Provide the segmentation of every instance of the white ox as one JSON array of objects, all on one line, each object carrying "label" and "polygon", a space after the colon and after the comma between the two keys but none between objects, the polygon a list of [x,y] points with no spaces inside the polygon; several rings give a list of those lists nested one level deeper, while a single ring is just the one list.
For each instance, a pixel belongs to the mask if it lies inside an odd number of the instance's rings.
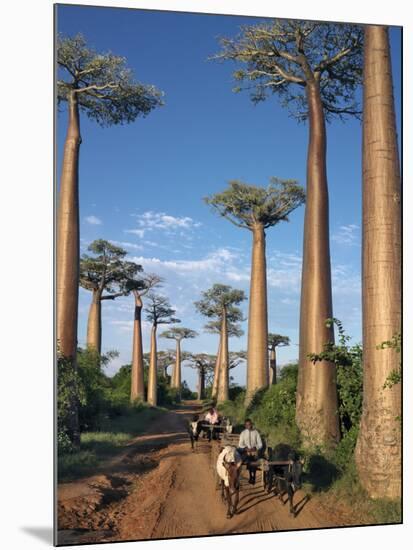
[{"label": "white ox", "polygon": [[239,481],[240,469],[242,464],[242,460],[240,455],[234,446],[226,445],[218,457],[216,467],[218,475],[220,479],[221,489],[221,498],[227,502],[227,518],[231,518],[236,513],[239,497]]}]

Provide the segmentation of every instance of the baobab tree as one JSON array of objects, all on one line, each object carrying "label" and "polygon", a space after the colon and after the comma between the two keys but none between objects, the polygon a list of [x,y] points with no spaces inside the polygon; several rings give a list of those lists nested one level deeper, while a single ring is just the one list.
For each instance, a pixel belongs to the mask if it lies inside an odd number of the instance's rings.
[{"label": "baobab tree", "polygon": [[198,374],[197,391],[197,399],[201,400],[205,398],[205,390],[207,378],[212,376],[215,368],[216,360],[216,356],[204,353],[200,353],[198,354],[190,354],[188,358],[189,366],[196,369]]},{"label": "baobab tree", "polygon": [[229,186],[226,190],[205,199],[217,212],[238,227],[251,230],[253,242],[252,251],[250,293],[249,299],[247,382],[246,403],[249,404],[255,393],[259,390],[268,386],[268,325],[267,302],[266,251],[266,230],[282,221],[288,221],[288,215],[305,201],[305,194],[303,190],[295,181],[278,179],[273,177],[266,188],[247,184],[239,181],[230,181]]},{"label": "baobab tree", "polygon": [[334,330],[326,325],[325,320],[332,317],[332,302],[329,236],[329,207],[326,162],[326,133],[325,122],[337,118],[344,119],[348,116],[361,116],[355,94],[361,82],[362,62],[363,27],[358,25],[287,20],[273,20],[268,23],[243,27],[237,39],[223,39],[221,52],[215,57],[245,64],[245,68],[235,71],[234,76],[240,84],[235,90],[250,89],[253,102],[260,102],[273,93],[280,98],[282,106],[289,108],[291,114],[300,121],[309,120],[309,141],[307,159],[307,178],[303,249],[302,278],[300,316],[299,364],[296,417],[305,445],[317,444],[326,445],[334,444],[340,437],[337,410],[336,366],[325,361],[315,366],[307,357],[313,351],[321,352],[326,341],[334,342]]},{"label": "baobab tree", "polygon": [[290,346],[290,338],[288,337],[273,333],[268,333],[268,347],[270,354],[269,366],[270,370],[270,384],[276,384],[277,380],[276,367],[277,369],[276,358],[276,348],[279,347]]},{"label": "baobab tree", "polygon": [[126,289],[133,294],[135,303],[134,312],[133,337],[131,378],[131,392],[130,399],[132,403],[138,399],[143,401],[145,398],[144,375],[143,344],[142,346],[142,319],[141,319],[143,304],[142,298],[152,290],[161,284],[162,278],[154,274],[145,274],[137,273],[135,277],[130,277],[125,284]]},{"label": "baobab tree", "polygon": [[83,254],[80,263],[80,286],[92,292],[92,300],[89,312],[87,331],[87,346],[101,354],[101,335],[102,331],[101,314],[101,303],[105,300],[113,300],[129,293],[125,284],[142,269],[140,265],[124,260],[127,251],[102,239],[91,242],[87,249],[95,255]]},{"label": "baobab tree", "polygon": [[195,307],[201,314],[214,320],[218,318],[221,322],[220,337],[220,342],[217,362],[218,364],[217,376],[218,380],[217,395],[216,395],[218,403],[228,400],[229,378],[229,357],[228,340],[229,336],[228,323],[242,319],[242,313],[237,306],[243,302],[246,298],[244,291],[235,289],[227,285],[219,284],[214,284],[211,288],[206,291],[202,292],[202,300],[195,302]]},{"label": "baobab tree", "polygon": [[58,36],[57,49],[57,95],[58,103],[66,102],[68,107],[68,124],[62,163],[57,221],[57,256],[56,260],[57,278],[56,288],[57,300],[57,337],[61,354],[65,357],[75,358],[77,342],[79,267],[79,194],[78,181],[79,153],[81,141],[80,124],[80,111],[102,126],[132,122],[140,115],[146,115],[153,109],[162,104],[161,93],[153,86],[144,85],[133,80],[132,72],[126,66],[125,59],[109,53],[101,54],[88,47],[83,36],[79,34],[73,37]]},{"label": "baobab tree", "polygon": [[159,351],[157,354],[157,359],[158,371],[160,371],[165,379],[170,386],[171,377],[168,373],[168,369],[170,366],[175,364],[176,360],[176,354],[175,350],[166,350],[164,351]]},{"label": "baobab tree", "polygon": [[187,339],[192,339],[199,335],[196,331],[183,327],[173,327],[168,330],[164,331],[160,336],[164,338],[171,339],[175,340],[176,344],[176,358],[171,380],[171,388],[175,388],[180,396],[181,388],[181,364],[182,360],[181,351],[181,344],[182,340]]},{"label": "baobab tree", "polygon": [[148,379],[147,401],[150,405],[155,406],[157,405],[157,332],[157,327],[162,324],[171,324],[178,323],[181,321],[174,317],[175,311],[171,306],[167,297],[155,294],[151,291],[147,296],[146,317],[148,321],[152,323],[151,335],[150,356]]},{"label": "baobab tree", "polygon": [[401,431],[400,426],[401,404],[401,384],[387,384],[393,373],[399,371],[399,355],[395,346],[378,346],[383,342],[390,341],[401,329],[401,190],[400,173],[388,29],[384,26],[365,26],[363,113],[363,215],[362,248],[363,352],[363,402],[361,422],[355,455],[360,482],[372,498],[399,498],[401,494]]},{"label": "baobab tree", "polygon": [[[204,327],[205,331],[211,333],[220,335],[218,350],[216,357],[216,362],[214,371],[211,395],[212,399],[217,399],[220,365],[221,337],[222,319],[218,318],[207,323]],[[240,338],[244,333],[238,321],[243,321],[243,315],[240,309],[232,307],[227,313],[227,330],[229,338],[233,337]]]}]

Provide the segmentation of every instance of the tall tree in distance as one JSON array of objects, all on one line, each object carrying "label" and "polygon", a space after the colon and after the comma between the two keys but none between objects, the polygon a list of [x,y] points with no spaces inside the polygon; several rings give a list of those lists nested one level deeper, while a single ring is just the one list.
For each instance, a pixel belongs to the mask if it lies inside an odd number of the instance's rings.
[{"label": "tall tree in distance", "polygon": [[75,359],[77,343],[79,268],[79,192],[78,185],[79,151],[81,142],[80,123],[80,111],[103,126],[132,122],[140,115],[145,115],[162,103],[161,94],[154,86],[147,86],[134,81],[130,70],[126,68],[125,59],[109,53],[100,54],[89,48],[83,36],[79,34],[74,37],[58,36],[57,51],[57,97],[59,104],[66,101],[68,108],[68,124],[62,163],[57,221],[57,255],[56,259],[57,281],[56,285],[57,305],[57,336],[60,351],[63,356]]},{"label": "tall tree in distance", "polygon": [[164,351],[159,351],[157,354],[157,358],[158,370],[166,380],[170,385],[171,377],[168,373],[168,368],[174,365],[176,361],[176,351],[171,349]]},{"label": "tall tree in distance", "polygon": [[80,286],[92,292],[92,301],[89,312],[87,331],[87,346],[101,354],[101,336],[102,332],[101,311],[101,303],[105,300],[113,300],[128,293],[126,286],[127,281],[137,273],[142,270],[142,266],[124,260],[127,251],[104,240],[100,239],[92,242],[87,249],[95,255],[83,254],[80,263]]},{"label": "tall tree in distance", "polygon": [[183,327],[173,327],[168,330],[164,331],[160,336],[164,338],[171,339],[175,340],[176,344],[176,352],[175,365],[172,373],[171,384],[171,388],[175,388],[180,396],[181,390],[181,365],[182,361],[181,348],[181,341],[184,339],[192,339],[199,335],[196,331]]},{"label": "tall tree in distance", "polygon": [[288,107],[292,115],[299,120],[309,120],[309,141],[307,161],[307,178],[303,252],[300,322],[300,340],[296,419],[305,445],[334,445],[340,437],[337,410],[337,395],[335,365],[326,361],[314,365],[308,358],[308,354],[322,351],[325,342],[334,340],[333,327],[327,327],[325,321],[332,316],[332,302],[329,234],[329,213],[326,159],[326,120],[361,115],[354,95],[361,82],[362,62],[363,27],[358,25],[287,20],[274,20],[253,26],[244,26],[236,39],[221,40],[222,50],[215,58],[232,60],[245,66],[233,74],[240,85],[234,90],[249,89],[253,102],[260,102],[275,93],[280,99],[282,106]]},{"label": "tall tree in distance", "polygon": [[201,400],[205,398],[205,389],[207,378],[213,375],[215,367],[216,360],[216,356],[204,353],[197,354],[190,354],[188,358],[189,364],[192,368],[196,369],[198,374],[197,389],[197,399]]},{"label": "tall tree in distance", "polygon": [[[214,284],[211,288],[206,291],[202,292],[202,300],[195,302],[196,309],[203,315],[216,321],[218,318],[221,324],[220,331],[220,340],[218,358],[218,368],[216,373],[216,377],[218,381],[216,397],[218,404],[228,400],[229,392],[229,349],[228,344],[229,332],[228,323],[232,323],[242,319],[242,312],[238,307],[246,298],[244,291],[235,289],[228,285],[218,284]],[[215,326],[210,324],[210,327]]]},{"label": "tall tree in distance", "polygon": [[149,292],[160,285],[162,281],[161,277],[154,274],[139,274],[128,279],[125,286],[127,290],[133,294],[135,303],[134,312],[133,337],[132,359],[131,378],[131,392],[130,399],[132,403],[138,399],[144,401],[145,399],[144,374],[144,365],[142,335],[142,313],[143,303],[142,298]]},{"label": "tall tree in distance", "polygon": [[276,371],[277,367],[276,358],[276,348],[279,347],[290,346],[290,338],[288,337],[273,333],[268,333],[268,343],[270,355],[269,365],[270,371],[270,384],[276,384],[277,380],[277,375]]},{"label": "tall tree in distance", "polygon": [[265,238],[267,229],[282,221],[288,221],[288,215],[305,201],[305,195],[303,189],[293,180],[283,180],[273,177],[266,188],[247,184],[237,181],[230,181],[228,189],[205,199],[218,213],[240,228],[248,229],[252,234],[252,251],[250,293],[249,298],[248,335],[247,385],[246,402],[248,405],[257,391],[268,386],[268,324],[267,301],[266,250]]},{"label": "tall tree in distance", "polygon": [[168,299],[165,296],[157,295],[151,292],[147,296],[147,303],[146,307],[147,319],[152,325],[151,333],[150,356],[150,360],[148,378],[148,383],[147,400],[150,405],[157,406],[157,372],[158,368],[157,363],[157,327],[162,324],[171,324],[178,323],[181,321],[174,317],[175,311],[171,306]]},{"label": "tall tree in distance", "polygon": [[[219,378],[221,343],[221,338],[222,320],[220,315],[216,320],[212,320],[204,326],[206,332],[215,334],[219,334],[219,344],[216,359],[211,394],[212,400],[217,398]],[[228,337],[241,337],[244,333],[240,326],[239,321],[244,320],[241,310],[238,308],[231,308],[227,313],[227,327]]]},{"label": "tall tree in distance", "polygon": [[363,311],[363,402],[361,422],[355,456],[360,482],[372,498],[399,498],[401,494],[401,389],[400,384],[387,384],[393,373],[399,370],[399,354],[394,346],[377,347],[383,342],[389,341],[401,331],[401,187],[390,51],[387,26],[365,25],[363,113],[363,208],[362,289]]}]

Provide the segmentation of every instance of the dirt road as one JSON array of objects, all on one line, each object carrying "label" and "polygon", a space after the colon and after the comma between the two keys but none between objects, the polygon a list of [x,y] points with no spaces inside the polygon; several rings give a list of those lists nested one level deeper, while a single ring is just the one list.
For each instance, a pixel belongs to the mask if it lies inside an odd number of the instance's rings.
[{"label": "dirt road", "polygon": [[58,490],[58,504],[59,544],[68,544],[122,540],[155,539],[177,537],[260,532],[347,525],[355,522],[347,514],[330,512],[321,507],[315,498],[307,501],[305,493],[298,492],[295,497],[299,512],[296,518],[290,516],[287,505],[283,505],[275,495],[266,493],[259,482],[254,487],[247,483],[244,472],[241,480],[239,510],[238,514],[231,519],[226,519],[226,510],[215,484],[211,458],[211,445],[205,440],[201,440],[196,452],[192,453],[184,424],[191,414],[200,410],[196,402],[188,402],[180,408],[170,412],[153,422],[146,433],[132,440],[121,455],[102,466],[98,475],[70,483],[60,484]]}]

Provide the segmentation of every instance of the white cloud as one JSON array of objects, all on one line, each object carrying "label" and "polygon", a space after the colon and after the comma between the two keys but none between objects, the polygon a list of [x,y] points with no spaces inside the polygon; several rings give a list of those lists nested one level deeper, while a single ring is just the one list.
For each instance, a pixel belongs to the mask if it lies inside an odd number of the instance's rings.
[{"label": "white cloud", "polygon": [[280,300],[283,304],[292,306],[296,306],[299,304],[299,300],[297,299],[292,299],[287,297]]},{"label": "white cloud", "polygon": [[91,225],[101,225],[102,223],[102,221],[97,217],[93,215],[91,215],[84,218],[87,223]]},{"label": "white cloud", "polygon": [[127,230],[124,230],[125,233],[134,234],[140,237],[141,238],[145,237],[144,236],[145,231],[142,229],[131,229]]},{"label": "white cloud", "polygon": [[[175,289],[181,282],[185,292],[191,289],[197,293],[216,282],[238,286],[248,293],[250,278],[250,257],[240,256],[228,248],[223,247],[214,250],[199,259],[191,260],[174,259],[170,260],[163,260],[158,257],[152,257],[136,256],[131,260],[143,266],[145,270],[157,273],[164,277],[166,287],[172,279],[175,283],[171,289]],[[272,251],[267,271],[267,281],[269,287],[285,292],[290,295],[299,293],[301,280],[301,256],[285,253],[278,251]]]},{"label": "white cloud", "polygon": [[352,295],[356,297],[361,295],[361,273],[349,265],[340,264],[332,266],[332,284],[333,296],[347,296]]},{"label": "white cloud", "polygon": [[222,272],[225,266],[232,262],[237,257],[226,248],[220,248],[208,254],[204,258],[197,260],[162,260],[156,257],[148,258],[141,256],[133,258],[133,261],[142,265],[148,270],[151,269],[160,269],[173,271],[178,274],[187,273],[202,273],[214,271]]},{"label": "white cloud", "polygon": [[[134,321],[132,320],[109,320],[110,324],[116,327],[120,331],[124,333],[132,333]],[[146,321],[142,321],[142,330],[143,334],[148,335],[151,329],[151,325],[150,323]]]},{"label": "white cloud", "polygon": [[336,232],[332,234],[331,240],[339,244],[352,246],[356,246],[359,242],[359,236],[358,232],[359,230],[359,226],[355,224],[351,224],[347,225],[341,225]]},{"label": "white cloud", "polygon": [[196,222],[191,218],[186,216],[184,217],[176,217],[163,212],[146,211],[142,214],[133,214],[132,216],[137,219],[138,229],[128,229],[124,232],[136,234],[143,238],[146,231],[160,230],[163,231],[172,232],[176,230],[191,230],[200,226],[200,222]]},{"label": "white cloud", "polygon": [[136,244],[128,242],[123,241],[119,241],[111,240],[110,242],[115,245],[118,246],[131,249],[138,250],[143,250],[144,247],[141,245]]}]

